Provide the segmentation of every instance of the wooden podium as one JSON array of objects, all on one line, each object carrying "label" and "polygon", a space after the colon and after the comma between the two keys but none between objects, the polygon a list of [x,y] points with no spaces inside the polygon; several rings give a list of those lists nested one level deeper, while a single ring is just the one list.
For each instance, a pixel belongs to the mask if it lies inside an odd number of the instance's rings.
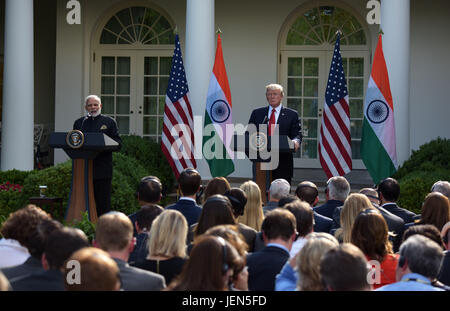
[{"label": "wooden podium", "polygon": [[88,211],[89,220],[96,223],[97,217],[93,186],[93,160],[101,151],[113,151],[119,149],[119,144],[104,133],[83,133],[77,130],[66,132],[56,132],[51,134],[49,138],[49,146],[53,148],[62,148],[72,160],[72,181],[68,204],[65,215],[65,220],[70,223],[75,220],[78,221],[82,219],[82,214],[86,211]]},{"label": "wooden podium", "polygon": [[255,183],[259,186],[261,193],[264,206],[267,202],[266,176],[268,173],[270,177],[270,181],[272,181],[271,170],[263,169],[264,163],[270,162],[270,152],[285,153],[290,153],[294,152],[294,143],[285,135],[278,135],[278,144],[272,145],[272,136],[267,136],[265,132],[252,132],[254,133],[245,132],[245,134],[240,136],[236,135],[233,136],[232,147],[233,151],[245,152],[247,158],[255,164]]}]

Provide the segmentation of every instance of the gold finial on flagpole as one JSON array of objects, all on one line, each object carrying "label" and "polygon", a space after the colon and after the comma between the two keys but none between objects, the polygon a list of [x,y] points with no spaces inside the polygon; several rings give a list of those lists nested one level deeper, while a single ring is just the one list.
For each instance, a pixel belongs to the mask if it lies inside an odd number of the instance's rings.
[{"label": "gold finial on flagpole", "polygon": [[343,33],[341,29],[338,29],[335,34],[336,35],[340,34],[338,35],[342,36]]},{"label": "gold finial on flagpole", "polygon": [[216,31],[216,34],[222,34],[222,32],[220,28],[218,27]]},{"label": "gold finial on flagpole", "polygon": [[178,27],[179,26],[175,25],[174,31],[173,31],[176,36],[178,33]]},{"label": "gold finial on flagpole", "polygon": [[384,33],[380,27],[378,34],[381,35],[379,34],[384,35]]}]

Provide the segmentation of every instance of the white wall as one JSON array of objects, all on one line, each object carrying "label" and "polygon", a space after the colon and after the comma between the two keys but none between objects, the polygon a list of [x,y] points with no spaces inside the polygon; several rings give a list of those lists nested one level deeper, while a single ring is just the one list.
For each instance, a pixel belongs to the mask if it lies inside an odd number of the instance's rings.
[{"label": "white wall", "polygon": [[436,0],[434,1],[411,1],[411,49],[410,82],[410,145],[413,150],[417,150],[421,145],[437,137],[450,138],[450,100],[448,94],[450,83],[450,36],[448,32],[450,28],[450,8],[447,0]]}]

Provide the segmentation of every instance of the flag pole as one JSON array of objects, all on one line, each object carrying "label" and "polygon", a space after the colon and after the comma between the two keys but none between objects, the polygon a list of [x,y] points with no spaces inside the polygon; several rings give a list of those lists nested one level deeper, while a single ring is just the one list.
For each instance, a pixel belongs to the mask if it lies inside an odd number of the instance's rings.
[{"label": "flag pole", "polygon": [[222,32],[220,28],[218,27],[216,31],[216,34],[222,34]]}]

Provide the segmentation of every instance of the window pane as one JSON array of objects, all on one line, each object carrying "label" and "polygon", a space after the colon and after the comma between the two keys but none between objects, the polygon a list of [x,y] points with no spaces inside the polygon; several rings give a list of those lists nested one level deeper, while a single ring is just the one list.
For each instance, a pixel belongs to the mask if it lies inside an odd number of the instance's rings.
[{"label": "window pane", "polygon": [[159,44],[172,44],[174,42],[174,38],[173,31],[169,30],[167,31],[158,37],[159,41]]},{"label": "window pane", "polygon": [[288,96],[301,96],[302,94],[302,79],[300,78],[288,78]]},{"label": "window pane", "polygon": [[156,135],[157,133],[157,118],[155,117],[144,117],[143,124],[144,125],[143,134],[152,134]]},{"label": "window pane", "polygon": [[127,95],[130,94],[130,78],[128,77],[117,77],[117,94]]},{"label": "window pane", "polygon": [[344,71],[345,78],[346,77],[348,77],[348,69],[347,71],[348,58],[342,58],[343,65]]},{"label": "window pane", "polygon": [[101,97],[102,105],[102,113],[107,114],[114,114],[114,97],[112,96],[103,96]]},{"label": "window pane", "polygon": [[349,75],[353,77],[362,77],[364,72],[364,65],[363,58],[350,58],[349,61]]},{"label": "window pane", "polygon": [[319,15],[318,8],[315,8],[311,10],[306,12],[304,15],[308,22],[313,26],[315,26],[319,24]]},{"label": "window pane", "polygon": [[124,26],[126,27],[130,25],[131,24],[131,20],[130,11],[127,7],[127,9],[125,9],[116,14],[119,19]]},{"label": "window pane", "polygon": [[104,94],[113,94],[115,93],[114,82],[114,77],[102,77],[101,88],[101,93]]},{"label": "window pane", "polygon": [[286,41],[287,46],[288,45],[303,45],[305,40],[303,36],[292,30],[291,29],[288,33]]},{"label": "window pane", "polygon": [[310,28],[310,26],[304,17],[299,17],[292,26],[291,29],[296,31],[298,33],[307,33]]},{"label": "window pane", "polygon": [[360,139],[362,135],[362,126],[363,120],[352,120],[350,121],[351,133],[351,137],[354,138]]},{"label": "window pane", "polygon": [[318,95],[318,79],[306,78],[304,80],[304,96],[315,97],[319,96]]},{"label": "window pane", "polygon": [[297,98],[288,98],[287,100],[287,104],[288,108],[290,108],[297,111],[300,117],[301,115],[301,99]]},{"label": "window pane", "polygon": [[163,130],[163,126],[164,118],[162,117],[161,116],[158,120],[159,124],[158,122],[158,135],[161,135]]},{"label": "window pane", "polygon": [[118,125],[119,134],[129,134],[129,117],[119,116],[117,118],[116,116],[117,127]]},{"label": "window pane", "polygon": [[361,141],[359,140],[353,140],[351,141],[352,155],[352,159],[361,159],[361,155],[360,151],[361,145]]},{"label": "window pane", "polygon": [[290,58],[292,57],[288,58],[288,76],[301,76],[302,74],[302,58]]},{"label": "window pane", "polygon": [[359,31],[353,34],[348,38],[349,42],[349,44],[354,45],[364,45],[366,44],[365,35],[364,31],[362,30]]},{"label": "window pane", "polygon": [[155,77],[145,77],[144,80],[144,94],[147,95],[157,95],[157,78]]},{"label": "window pane", "polygon": [[159,99],[159,115],[163,115],[164,114],[165,104],[165,96],[160,96]]},{"label": "window pane", "polygon": [[304,99],[303,102],[303,117],[317,117],[318,113],[318,100],[316,99]]},{"label": "window pane", "polygon": [[170,75],[171,64],[172,58],[170,57],[161,57],[160,60],[160,75]]},{"label": "window pane", "polygon": [[117,38],[117,36],[112,34],[108,31],[107,30],[103,30],[101,36],[100,43],[103,44],[116,44]]},{"label": "window pane", "polygon": [[156,103],[157,98],[155,97],[144,97],[144,114],[147,115],[156,115],[157,113],[157,101]]},{"label": "window pane", "polygon": [[363,116],[363,100],[361,99],[351,99],[350,102],[350,117],[353,118],[362,118]]},{"label": "window pane", "polygon": [[120,75],[130,75],[130,57],[118,57],[117,60],[117,74]]},{"label": "window pane", "polygon": [[145,57],[144,71],[144,75],[157,75],[158,73],[158,58],[156,57]]},{"label": "window pane", "polygon": [[304,76],[313,76],[317,77],[318,75],[319,59],[317,58],[306,58],[304,59],[305,67]]},{"label": "window pane", "polygon": [[159,94],[166,94],[167,90],[169,77],[160,77],[159,81]]},{"label": "window pane", "polygon": [[349,79],[349,96],[352,97],[362,97],[363,95],[363,79]]},{"label": "window pane", "polygon": [[317,140],[303,140],[302,143],[302,158],[311,159],[316,159],[317,157]]},{"label": "window pane", "polygon": [[122,28],[122,27],[116,18],[117,17],[112,17],[108,22],[105,27],[106,28],[111,31],[115,33],[115,34],[119,34],[121,32]]},{"label": "window pane", "polygon": [[120,97],[116,97],[117,104],[116,111],[117,114],[129,114],[130,108],[130,97],[126,96],[122,96]]},{"label": "window pane", "polygon": [[114,75],[115,73],[115,58],[113,57],[102,57],[102,75]]},{"label": "window pane", "polygon": [[317,134],[318,132],[317,127],[318,123],[317,119],[304,119],[303,122],[303,133],[305,133],[305,137],[306,136],[310,138],[317,138]]}]

